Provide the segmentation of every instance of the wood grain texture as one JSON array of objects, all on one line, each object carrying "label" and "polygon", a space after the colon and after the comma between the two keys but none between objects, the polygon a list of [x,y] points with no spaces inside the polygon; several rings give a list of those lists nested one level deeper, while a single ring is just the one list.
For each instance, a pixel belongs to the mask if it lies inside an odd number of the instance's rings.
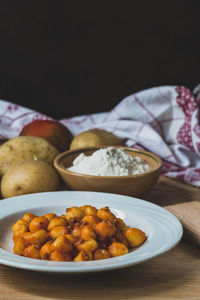
[{"label": "wood grain texture", "polygon": [[196,201],[190,201],[192,202],[187,202],[179,204],[167,206],[166,208],[175,215],[177,216],[182,223],[184,227],[184,234],[187,239],[198,245],[196,246],[200,246],[200,202]]},{"label": "wood grain texture", "polygon": [[184,227],[184,238],[198,246],[200,246],[200,200],[200,190],[191,186],[176,181],[165,177],[161,177],[158,183],[151,192],[147,194],[144,198],[161,206],[165,208],[174,214],[181,222]]},{"label": "wood grain texture", "polygon": [[[92,274],[76,275],[67,275],[39,273],[31,271],[12,268],[0,265],[0,299],[4,300],[23,299],[29,300],[56,299],[85,299],[90,300],[111,299],[127,299],[170,300],[180,299],[195,300],[200,299],[200,256],[199,249],[184,240],[172,250],[164,254],[145,263],[124,269]],[[144,197],[150,201],[157,202],[166,200],[173,195],[174,202],[180,202],[183,197],[187,202],[198,200],[200,190],[166,178],[161,178],[156,187]]]}]

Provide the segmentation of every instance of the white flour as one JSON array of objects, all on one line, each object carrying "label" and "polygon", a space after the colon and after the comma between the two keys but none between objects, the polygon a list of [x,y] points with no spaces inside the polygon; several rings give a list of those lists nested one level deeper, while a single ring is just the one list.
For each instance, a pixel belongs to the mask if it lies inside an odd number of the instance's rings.
[{"label": "white flour", "polygon": [[107,148],[101,149],[94,152],[91,156],[87,156],[82,153],[73,161],[73,166],[67,169],[73,172],[90,175],[105,176],[122,176],[138,174],[146,172],[151,170],[151,167],[143,160],[139,156],[134,157],[127,154],[123,149],[117,148],[109,147]]}]

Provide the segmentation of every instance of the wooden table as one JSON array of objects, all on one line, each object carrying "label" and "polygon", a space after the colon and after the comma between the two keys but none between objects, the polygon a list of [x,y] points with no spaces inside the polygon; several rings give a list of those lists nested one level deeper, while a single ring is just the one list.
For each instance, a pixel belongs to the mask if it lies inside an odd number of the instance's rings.
[{"label": "wooden table", "polygon": [[[105,272],[77,275],[60,275],[40,273],[31,271],[17,269],[0,265],[0,300],[23,299],[29,300],[32,299],[36,300],[49,299],[84,299],[88,300],[105,299],[146,299],[150,300],[155,299],[171,299],[180,299],[195,300],[200,299],[200,255],[199,248],[187,242],[183,239],[180,244],[170,251],[145,263],[131,267],[123,269]],[[174,201],[181,201],[181,199],[194,200],[200,199],[200,190],[166,178],[161,178],[156,187],[143,198],[159,203],[165,200]]]}]

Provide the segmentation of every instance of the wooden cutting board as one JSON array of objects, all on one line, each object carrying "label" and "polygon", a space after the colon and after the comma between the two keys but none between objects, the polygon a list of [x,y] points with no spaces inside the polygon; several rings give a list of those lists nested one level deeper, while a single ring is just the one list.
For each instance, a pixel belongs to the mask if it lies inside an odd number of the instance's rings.
[{"label": "wooden cutting board", "polygon": [[192,186],[187,185],[177,181],[161,176],[156,186],[147,194],[143,198],[154,203],[159,205],[165,208],[174,214],[181,222],[184,228],[184,237],[191,242],[200,247],[200,189]]}]

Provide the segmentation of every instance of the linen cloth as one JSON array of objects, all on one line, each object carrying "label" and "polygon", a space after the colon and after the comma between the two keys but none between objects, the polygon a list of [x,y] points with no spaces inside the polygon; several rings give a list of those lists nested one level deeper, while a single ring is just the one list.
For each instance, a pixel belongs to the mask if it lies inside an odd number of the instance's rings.
[{"label": "linen cloth", "polygon": [[[126,146],[140,148],[150,151],[160,156],[163,161],[163,167],[162,174],[195,186],[200,186],[200,137],[199,106],[200,98],[199,87],[196,88],[196,98],[190,90],[182,86],[162,86],[149,89],[130,95],[124,99],[109,112],[80,116],[58,120],[68,127],[74,136],[83,131],[94,128],[100,128],[109,131],[113,133],[123,140]],[[0,139],[5,140],[16,137],[24,126],[33,120],[42,119],[53,119],[50,117],[35,111],[4,100],[0,100]]]}]

